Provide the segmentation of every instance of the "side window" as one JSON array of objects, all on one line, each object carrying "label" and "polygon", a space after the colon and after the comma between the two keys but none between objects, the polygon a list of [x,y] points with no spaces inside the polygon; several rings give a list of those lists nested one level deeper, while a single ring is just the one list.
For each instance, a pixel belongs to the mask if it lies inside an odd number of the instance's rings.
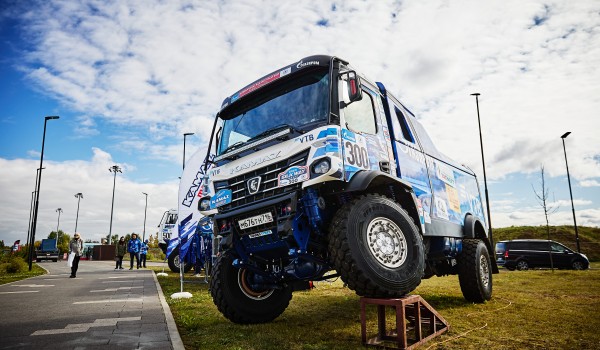
[{"label": "side window", "polygon": [[369,93],[363,90],[363,96],[362,100],[354,102],[346,107],[344,110],[344,114],[347,125],[348,128],[356,132],[362,132],[370,134],[376,134],[376,129],[373,99]]},{"label": "side window", "polygon": [[532,249],[532,250],[541,251],[548,251],[549,247],[548,243],[546,242],[532,242],[531,244],[533,248]]},{"label": "side window", "polygon": [[398,108],[394,106],[395,111],[402,133],[403,138],[408,141],[412,143],[414,143],[415,142],[404,115],[403,114]]},{"label": "side window", "polygon": [[551,243],[552,251],[557,252],[568,252],[565,247],[561,245],[556,243]]}]

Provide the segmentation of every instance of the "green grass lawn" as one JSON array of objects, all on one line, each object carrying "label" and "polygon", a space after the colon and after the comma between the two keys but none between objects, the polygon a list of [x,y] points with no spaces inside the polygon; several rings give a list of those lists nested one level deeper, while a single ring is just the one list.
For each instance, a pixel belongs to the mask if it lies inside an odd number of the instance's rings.
[{"label": "green grass lawn", "polygon": [[[463,299],[456,276],[436,277],[424,281],[413,294],[419,294],[449,322],[451,330],[429,341],[422,349],[600,349],[600,263],[593,263],[591,269],[585,271],[539,270],[509,272],[502,269],[500,274],[494,275],[494,292],[492,300],[484,304],[470,304]],[[296,292],[286,311],[272,323],[258,325],[240,325],[232,323],[221,315],[213,303],[206,284],[184,283],[184,290],[192,293],[194,298],[174,300],[169,295],[179,291],[178,275],[170,272],[168,277],[158,277],[186,348],[219,349],[361,349],[359,298],[340,281],[316,283],[316,288],[310,291]],[[368,330],[372,333],[376,332],[375,306],[368,309]],[[186,281],[198,282],[202,279],[187,275]],[[387,323],[392,323],[394,319],[390,316]]]},{"label": "green grass lawn", "polygon": [[4,268],[0,265],[0,285],[36,276],[45,274],[47,272],[36,264],[33,263],[31,271],[28,271],[28,266],[25,272],[7,273]]}]

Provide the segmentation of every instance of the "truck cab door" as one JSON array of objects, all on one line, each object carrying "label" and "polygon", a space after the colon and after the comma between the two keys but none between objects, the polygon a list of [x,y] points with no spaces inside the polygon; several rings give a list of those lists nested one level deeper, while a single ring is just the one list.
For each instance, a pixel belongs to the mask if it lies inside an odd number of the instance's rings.
[{"label": "truck cab door", "polygon": [[344,163],[344,178],[347,182],[356,173],[364,170],[381,171],[392,175],[395,166],[390,139],[380,95],[374,87],[363,81],[362,88],[362,99],[351,103],[341,109],[342,118],[341,127],[342,148]]}]

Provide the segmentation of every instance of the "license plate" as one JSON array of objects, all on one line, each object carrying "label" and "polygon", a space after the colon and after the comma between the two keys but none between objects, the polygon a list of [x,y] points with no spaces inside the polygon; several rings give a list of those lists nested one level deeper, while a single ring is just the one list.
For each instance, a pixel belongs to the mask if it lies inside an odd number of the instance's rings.
[{"label": "license plate", "polygon": [[238,226],[239,224],[240,229],[245,229],[261,225],[268,223],[273,222],[273,218],[272,214],[270,212],[266,213],[255,216],[241,220],[238,221]]}]

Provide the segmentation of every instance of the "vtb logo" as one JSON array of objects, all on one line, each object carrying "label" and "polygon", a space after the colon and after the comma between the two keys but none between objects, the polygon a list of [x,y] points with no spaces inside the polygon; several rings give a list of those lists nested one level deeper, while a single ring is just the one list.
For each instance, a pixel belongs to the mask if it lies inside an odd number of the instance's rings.
[{"label": "vtb logo", "polygon": [[251,178],[247,182],[247,187],[248,193],[252,195],[257,193],[260,187],[261,179],[261,177],[259,176]]}]

